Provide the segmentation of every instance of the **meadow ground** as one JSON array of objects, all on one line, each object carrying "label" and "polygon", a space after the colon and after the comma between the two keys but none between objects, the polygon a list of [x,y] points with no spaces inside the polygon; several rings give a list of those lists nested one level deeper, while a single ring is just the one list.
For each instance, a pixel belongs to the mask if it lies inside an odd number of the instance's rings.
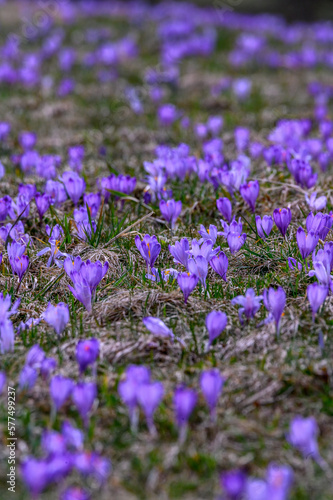
[{"label": "meadow ground", "polygon": [[[83,242],[72,232],[74,204],[70,199],[48,210],[40,223],[33,200],[28,217],[21,217],[26,233],[32,238],[27,250],[31,262],[19,288],[8,262],[6,246],[2,241],[3,260],[0,277],[0,290],[22,300],[17,314],[11,318],[15,327],[29,318],[39,318],[49,303],[67,302],[71,320],[60,337],[44,322],[15,336],[15,351],[1,354],[0,363],[10,385],[16,385],[29,348],[37,343],[59,363],[55,373],[78,380],[79,373],[74,354],[78,340],[94,337],[100,340],[100,355],[97,368],[98,395],[85,436],[85,449],[94,450],[111,460],[113,469],[103,485],[75,474],[51,484],[39,498],[56,499],[68,484],[85,485],[96,499],[214,499],[220,494],[219,473],[241,467],[251,476],[264,477],[268,463],[290,464],[295,474],[291,500],[328,500],[333,498],[333,387],[332,295],[328,297],[313,323],[306,293],[308,284],[317,281],[304,270],[290,269],[288,256],[300,260],[296,237],[297,228],[304,225],[309,209],[304,199],[312,190],[297,184],[284,163],[269,165],[262,156],[252,157],[250,178],[259,180],[260,190],[255,209],[255,215],[272,215],[275,208],[291,207],[292,220],[284,239],[275,225],[266,242],[258,236],[254,215],[237,191],[232,199],[225,186],[200,181],[197,175],[168,178],[167,186],[175,200],[182,200],[182,211],[172,232],[161,214],[158,200],[143,198],[147,183],[144,162],[156,159],[156,146],[187,144],[193,157],[203,159],[202,140],[195,131],[195,125],[217,115],[223,117],[223,155],[227,162],[239,156],[233,135],[236,126],[249,128],[252,141],[270,147],[268,136],[280,120],[312,119],[311,137],[320,137],[314,117],[314,99],[308,88],[312,81],[331,84],[331,69],[324,64],[292,67],[270,67],[258,56],[244,66],[233,65],[229,57],[242,30],[216,26],[215,49],[203,56],[196,53],[179,61],[180,75],[176,83],[163,84],[163,102],[174,104],[191,122],[187,128],[179,118],[170,126],[161,125],[156,113],[160,104],[151,99],[151,88],[145,77],[149,71],[161,71],[161,40],[156,29],[163,21],[143,16],[139,21],[125,16],[77,15],[66,24],[56,14],[48,31],[38,38],[22,38],[22,12],[15,3],[0,6],[1,43],[4,47],[8,33],[21,36],[21,52],[38,52],[47,38],[62,25],[64,46],[75,47],[76,60],[69,74],[76,86],[68,95],[59,96],[54,90],[64,77],[55,56],[43,61],[42,80],[31,86],[0,80],[0,121],[12,124],[8,139],[0,143],[0,160],[7,171],[0,181],[0,197],[17,195],[18,183],[35,184],[41,193],[46,182],[32,170],[25,172],[13,162],[12,155],[21,153],[17,135],[24,130],[36,132],[39,154],[58,154],[64,159],[58,173],[67,170],[67,149],[81,143],[86,148],[81,175],[86,180],[86,192],[97,192],[97,178],[124,173],[137,178],[136,188],[129,196],[114,192],[97,214],[98,235]],[[200,223],[207,229],[211,223],[222,229],[215,199],[225,196],[232,200],[233,216],[241,217],[247,240],[239,251],[231,255],[226,239],[219,235],[217,243],[230,259],[226,282],[209,266],[206,289],[199,283],[186,304],[176,280],[149,281],[145,263],[134,243],[135,235],[156,235],[162,248],[155,265],[158,269],[179,268],[167,248],[177,240],[199,238]],[[42,456],[41,437],[45,428],[59,430],[65,417],[82,429],[81,419],[72,403],[65,404],[52,423],[48,382],[39,377],[32,390],[17,390],[16,407],[17,466],[26,456]],[[108,273],[98,287],[92,315],[68,290],[70,279],[57,265],[47,266],[47,258],[36,255],[47,243],[46,225],[60,224],[65,230],[60,250],[70,255],[109,263]],[[150,437],[142,414],[137,434],[131,433],[127,409],[116,390],[128,364],[143,364],[151,369],[152,379],[163,382],[165,396],[154,417],[158,436]],[[186,442],[179,447],[173,413],[173,391],[181,382],[198,390],[201,371],[216,366],[226,380],[218,405],[216,422],[212,424],[202,394],[190,419]],[[268,315],[263,304],[252,320],[240,325],[237,306],[231,306],[231,299],[252,287],[258,295],[271,286],[282,286],[287,295],[278,339],[273,322],[257,327]],[[104,40],[88,43],[85,33],[101,33],[106,30],[105,40],[118,40],[130,35],[136,42],[139,54],[118,63],[113,76],[111,70],[82,64],[83,57]],[[304,458],[285,438],[294,416],[315,417],[319,428],[318,445],[327,467],[321,468],[314,460]],[[206,353],[207,331],[204,319],[212,309],[226,312],[228,325]],[[148,315],[161,318],[185,344],[149,334],[141,320]],[[312,159],[313,169],[320,174],[314,190],[327,198],[326,213],[333,209],[331,166],[323,173],[316,159]],[[230,89],[213,92],[223,79],[249,78],[253,86],[246,99],[240,99]],[[1,477],[7,475],[7,411],[5,390],[1,402]],[[18,469],[15,499],[30,498]],[[292,49],[268,33],[267,40],[278,54]],[[3,483],[0,498],[13,498]],[[52,78],[54,86],[49,88],[45,75]],[[136,99],[143,110],[135,113]],[[254,22],[249,29],[258,36]],[[94,377],[88,370],[87,381]],[[330,231],[325,241],[333,239]]]}]

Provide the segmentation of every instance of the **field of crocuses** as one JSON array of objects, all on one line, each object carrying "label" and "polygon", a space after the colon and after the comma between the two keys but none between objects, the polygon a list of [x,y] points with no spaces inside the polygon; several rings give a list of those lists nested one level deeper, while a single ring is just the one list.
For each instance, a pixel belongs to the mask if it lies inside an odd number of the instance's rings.
[{"label": "field of crocuses", "polygon": [[204,7],[169,1],[152,6],[142,2],[45,0],[33,2],[0,1],[0,455],[0,499],[69,500],[199,499],[216,500],[333,500],[333,193],[333,22],[287,24],[280,16],[240,14],[228,1]]}]

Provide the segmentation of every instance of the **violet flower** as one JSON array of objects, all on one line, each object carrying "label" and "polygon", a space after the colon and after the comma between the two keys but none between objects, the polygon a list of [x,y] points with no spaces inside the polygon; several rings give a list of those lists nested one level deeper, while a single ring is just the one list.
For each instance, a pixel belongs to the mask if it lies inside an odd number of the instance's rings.
[{"label": "violet flower", "polygon": [[282,465],[276,465],[272,463],[268,465],[266,476],[266,480],[268,487],[268,491],[267,498],[274,500],[287,500],[289,497],[290,491],[293,481],[293,472],[290,466]]},{"label": "violet flower", "polygon": [[236,127],[234,132],[236,147],[239,152],[243,152],[248,146],[250,138],[250,130],[244,127]]},{"label": "violet flower", "polygon": [[302,259],[304,260],[312,253],[316,246],[319,240],[319,235],[313,231],[312,230],[306,235],[304,231],[300,226],[297,231],[296,236],[298,246]]},{"label": "violet flower", "polygon": [[266,324],[274,319],[276,326],[276,333],[279,337],[280,320],[284,310],[286,302],[286,293],[282,287],[279,287],[275,290],[272,286],[268,290],[264,289],[263,299],[265,307],[269,311],[269,315],[265,321]]},{"label": "violet flower", "polygon": [[14,349],[14,329],[11,321],[9,316],[16,314],[20,303],[20,299],[17,299],[11,307],[11,296],[7,294],[5,298],[2,291],[0,294],[0,352],[3,354],[7,352],[12,352]]},{"label": "violet flower", "polygon": [[214,271],[222,277],[225,282],[227,282],[227,277],[226,277],[228,266],[228,259],[224,252],[222,250],[219,254],[214,256],[209,262]]},{"label": "violet flower", "polygon": [[317,462],[321,460],[319,453],[317,441],[318,429],[317,423],[314,417],[304,418],[300,416],[295,416],[290,424],[289,431],[287,438],[290,444],[299,450],[302,454],[304,458],[313,457]]},{"label": "violet flower", "polygon": [[332,213],[328,214],[323,214],[319,212],[314,216],[312,212],[310,212],[306,220],[306,227],[308,232],[313,231],[318,235],[320,239],[325,240],[326,237],[332,226],[333,222],[333,218]]},{"label": "violet flower", "polygon": [[41,222],[42,220],[44,215],[50,207],[52,199],[51,199],[50,195],[46,194],[41,194],[37,192],[35,195],[35,200],[37,209],[39,216]]},{"label": "violet flower", "polygon": [[86,186],[84,179],[79,176],[76,172],[64,172],[60,179],[63,183],[68,194],[75,206],[83,194],[85,190]]},{"label": "violet flower", "polygon": [[220,483],[224,493],[223,500],[242,500],[245,492],[247,478],[246,474],[240,469],[236,469],[226,472],[222,473],[220,476]]},{"label": "violet flower", "polygon": [[50,384],[50,394],[54,407],[58,411],[62,407],[71,394],[74,386],[73,380],[57,375],[51,379]]},{"label": "violet flower", "polygon": [[219,252],[220,248],[219,246],[214,249],[213,248],[213,243],[211,239],[206,240],[204,240],[200,247],[199,241],[195,239],[192,240],[192,245],[191,250],[188,251],[189,255],[191,255],[196,258],[196,257],[201,256],[205,258],[208,262]]},{"label": "violet flower", "polygon": [[155,235],[151,236],[146,234],[141,241],[139,234],[135,238],[135,244],[139,251],[141,255],[144,259],[147,265],[147,269],[149,270],[149,266],[152,268],[161,250],[161,246],[157,239]]},{"label": "violet flower", "polygon": [[0,396],[2,395],[6,382],[7,378],[5,373],[4,371],[0,371]]},{"label": "violet flower", "polygon": [[51,253],[47,263],[47,267],[51,267],[54,262],[58,267],[62,267],[63,263],[60,259],[60,257],[67,257],[68,255],[60,251],[59,249],[62,243],[64,234],[62,227],[57,224],[51,229],[47,224],[46,227],[46,231],[49,236],[49,241],[50,247],[46,247],[36,254],[37,256],[41,256],[47,253]]},{"label": "violet flower", "polygon": [[229,232],[228,237],[227,235],[227,240],[229,247],[231,253],[234,254],[238,252],[245,243],[247,237],[246,233],[240,234],[233,232]]},{"label": "violet flower", "polygon": [[211,240],[213,244],[214,245],[215,245],[217,238],[219,234],[216,226],[211,224],[208,229],[204,229],[206,228],[202,225],[200,225],[200,230],[197,232],[201,235],[201,239],[197,242],[200,244],[204,242],[204,241]]},{"label": "violet flower", "polygon": [[90,213],[92,219],[95,219],[98,214],[99,209],[101,204],[101,194],[99,193],[90,193],[88,194],[84,194],[84,200],[83,198],[84,203],[84,207],[85,209],[88,205],[88,209]]},{"label": "violet flower", "polygon": [[188,423],[189,418],[195,407],[197,402],[197,394],[195,390],[187,388],[183,386],[178,386],[175,390],[173,399],[175,416],[176,423],[179,431],[179,443],[183,444],[186,438]]},{"label": "violet flower", "polygon": [[220,335],[225,328],[227,324],[227,315],[223,312],[214,310],[209,313],[206,317],[205,321],[209,336],[209,342],[208,340],[207,350],[211,346],[212,342]]},{"label": "violet flower", "polygon": [[182,203],[181,201],[177,201],[177,202],[173,199],[165,201],[166,200],[161,200],[159,205],[161,213],[163,217],[170,225],[171,229],[174,229],[176,221],[180,214],[182,209]]},{"label": "violet flower", "polygon": [[77,409],[83,421],[85,426],[87,427],[89,422],[89,413],[90,413],[97,395],[97,387],[95,383],[89,382],[85,383],[81,382],[76,385],[73,390],[72,394],[72,398],[73,402]]},{"label": "violet flower", "polygon": [[305,199],[309,207],[312,211],[319,211],[323,210],[326,206],[327,200],[326,196],[321,196],[317,198],[317,193],[315,192],[311,194],[310,199],[306,193],[305,195]]},{"label": "violet flower", "polygon": [[75,145],[77,146],[73,146],[68,149],[68,163],[71,169],[76,170],[74,171],[80,172],[82,169],[82,164],[84,157],[85,153],[85,149],[83,145]]},{"label": "violet flower", "polygon": [[38,374],[36,370],[30,366],[26,365],[27,366],[24,366],[19,375],[19,389],[22,390],[29,390],[33,388],[36,382]]},{"label": "violet flower", "polygon": [[272,229],[274,223],[272,217],[266,215],[261,219],[260,215],[255,217],[256,227],[259,237],[265,240],[269,235]]},{"label": "violet flower", "polygon": [[279,230],[282,236],[285,237],[287,229],[291,221],[292,216],[290,208],[282,208],[278,209],[274,209],[273,216],[275,223]]},{"label": "violet flower", "polygon": [[43,314],[43,318],[46,323],[53,327],[57,335],[60,335],[64,330],[70,318],[68,306],[65,302],[61,302],[53,306],[49,301],[47,308]]},{"label": "violet flower", "polygon": [[216,409],[217,403],[221,393],[226,379],[222,377],[217,369],[213,369],[209,370],[203,371],[200,377],[200,386],[205,399],[209,408],[212,422],[216,420]]},{"label": "violet flower", "polygon": [[208,263],[206,259],[202,255],[198,255],[195,259],[189,259],[188,264],[188,269],[191,274],[192,272],[192,275],[196,275],[199,279],[199,280],[205,289],[206,287],[206,279],[208,272]]},{"label": "violet flower", "polygon": [[18,275],[20,283],[24,275],[27,270],[29,263],[29,258],[27,255],[23,255],[26,249],[26,245],[21,245],[17,242],[13,242],[8,244],[7,249],[9,260],[12,270],[13,274]]},{"label": "violet flower", "polygon": [[138,413],[137,409],[138,403],[138,386],[141,384],[146,384],[150,382],[150,371],[144,366],[131,365],[127,368],[126,373],[126,379],[119,382],[118,387],[118,391],[121,398],[128,408],[131,425],[132,432],[136,432],[137,428],[138,420]]},{"label": "violet flower", "polygon": [[147,424],[150,434],[154,436],[157,434],[155,426],[153,421],[153,417],[154,413],[161,402],[164,394],[164,390],[162,382],[148,382],[139,385],[137,389],[137,396],[138,402],[142,409],[145,415]]},{"label": "violet flower", "polygon": [[81,374],[86,370],[89,365],[94,365],[99,355],[99,341],[94,338],[90,338],[92,339],[81,340],[77,343],[76,350],[76,359],[79,366],[80,372]]},{"label": "violet flower", "polygon": [[173,246],[169,245],[169,250],[171,254],[174,258],[174,262],[183,265],[188,271],[189,249],[189,244],[187,239],[185,238],[184,238],[179,241],[176,241],[174,245]]},{"label": "violet flower", "polygon": [[316,313],[324,302],[328,294],[328,287],[317,283],[312,283],[314,284],[310,284],[307,288],[307,295],[312,311],[312,319],[314,323]]},{"label": "violet flower", "polygon": [[332,279],[331,275],[332,265],[333,252],[325,245],[324,249],[319,249],[317,253],[313,252],[313,265],[314,269],[309,272],[308,276],[316,276],[320,284],[332,288]]},{"label": "violet flower", "polygon": [[177,277],[177,280],[178,284],[184,295],[184,301],[186,305],[189,296],[192,292],[198,283],[199,279],[197,275],[184,272],[185,273],[179,273]]},{"label": "violet flower", "polygon": [[217,208],[222,215],[229,223],[231,222],[232,214],[232,207],[231,202],[228,198],[224,197],[217,200],[216,203]]},{"label": "violet flower", "polygon": [[145,317],[142,321],[148,330],[153,334],[157,336],[170,338],[172,340],[174,339],[174,335],[171,329],[166,326],[164,322],[160,319],[155,317]]},{"label": "violet flower", "polygon": [[23,462],[21,468],[21,472],[23,480],[30,492],[35,498],[45,489],[49,482],[49,472],[48,467],[45,460],[39,459],[39,460],[31,457],[27,457]]},{"label": "violet flower", "polygon": [[245,202],[249,205],[249,206],[253,213],[255,209],[255,204],[258,196],[259,194],[259,183],[256,179],[255,181],[251,181],[246,184],[241,185],[239,189],[241,195]]},{"label": "violet flower", "polygon": [[74,286],[73,287],[69,285],[67,286],[77,300],[82,303],[88,312],[92,312],[92,298],[93,298],[90,286],[81,273],[76,271],[72,271],[71,276],[72,281]]},{"label": "violet flower", "polygon": [[261,302],[263,299],[263,295],[255,296],[255,292],[252,288],[248,288],[244,296],[240,295],[232,299],[231,302],[232,305],[242,305],[239,309],[239,319],[241,324],[244,324],[243,316],[245,316],[246,320],[253,318],[261,306]]}]

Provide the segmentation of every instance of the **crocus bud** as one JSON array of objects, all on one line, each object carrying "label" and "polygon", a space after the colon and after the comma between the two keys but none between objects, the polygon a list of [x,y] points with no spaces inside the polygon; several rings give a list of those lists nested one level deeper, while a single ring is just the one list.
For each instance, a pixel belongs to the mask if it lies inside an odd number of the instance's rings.
[{"label": "crocus bud", "polygon": [[216,408],[219,397],[222,391],[223,385],[226,380],[222,377],[217,369],[213,369],[202,372],[200,379],[200,383],[201,389],[210,411],[212,421],[216,421]]},{"label": "crocus bud", "polygon": [[224,312],[218,311],[211,311],[206,317],[206,327],[208,331],[209,335],[209,339],[208,348],[212,343],[222,332],[225,328],[227,324],[227,316]]},{"label": "crocus bud", "polygon": [[179,431],[179,441],[181,445],[185,441],[188,422],[190,416],[193,411],[197,401],[197,393],[192,389],[187,388],[183,386],[178,386],[175,391],[173,399],[176,423]]},{"label": "crocus bud", "polygon": [[70,318],[69,313],[68,305],[63,302],[61,302],[53,306],[50,302],[43,315],[43,319],[51,326],[54,328],[55,332],[59,335],[63,332]]}]

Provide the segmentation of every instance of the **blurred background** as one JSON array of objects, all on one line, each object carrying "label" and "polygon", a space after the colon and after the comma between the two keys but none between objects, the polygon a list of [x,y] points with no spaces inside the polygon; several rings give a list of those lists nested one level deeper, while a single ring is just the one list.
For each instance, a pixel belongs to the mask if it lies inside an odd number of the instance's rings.
[{"label": "blurred background", "polygon": [[[210,6],[232,10],[239,12],[256,13],[260,13],[264,12],[278,14],[282,16],[289,21],[300,21],[333,20],[333,0],[189,0],[193,3],[203,6]],[[152,0],[152,3],[159,3],[158,1]]]}]

